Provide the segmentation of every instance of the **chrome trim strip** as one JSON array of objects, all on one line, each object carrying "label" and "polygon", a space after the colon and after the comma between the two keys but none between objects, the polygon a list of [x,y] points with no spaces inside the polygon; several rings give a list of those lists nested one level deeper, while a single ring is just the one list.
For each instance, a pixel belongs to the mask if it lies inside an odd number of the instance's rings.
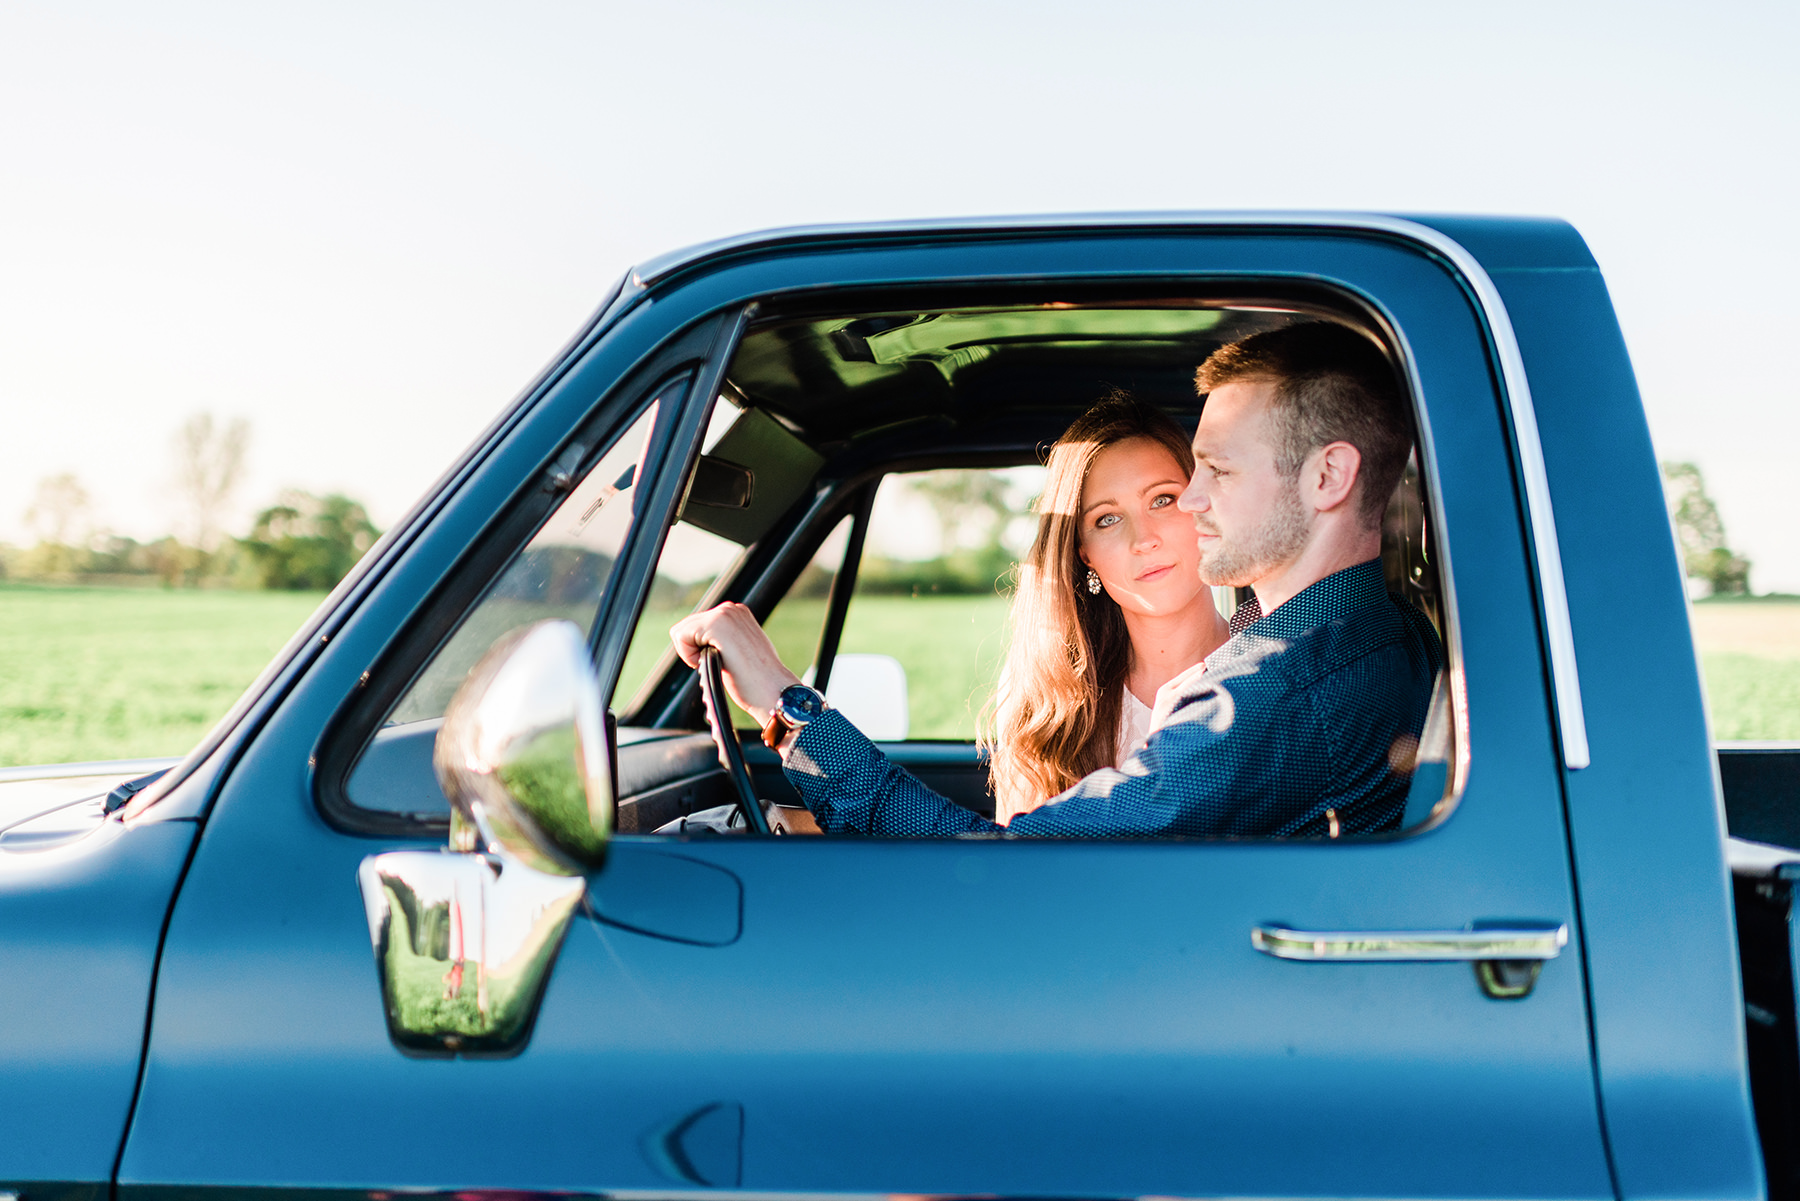
[{"label": "chrome trim strip", "polygon": [[1420,225],[1417,229],[1438,235],[1434,244],[1468,280],[1484,310],[1498,357],[1519,457],[1545,616],[1545,628],[1565,767],[1571,771],[1586,768],[1591,762],[1565,578],[1539,429],[1519,346],[1505,305],[1490,277],[1475,259],[1454,240]]},{"label": "chrome trim strip", "polygon": [[1275,958],[1316,961],[1371,962],[1514,960],[1548,960],[1558,957],[1568,938],[1567,924],[1542,925],[1456,931],[1301,931],[1279,926],[1255,926],[1250,934],[1253,948]]},{"label": "chrome trim strip", "polygon": [[918,233],[1037,231],[1145,227],[1267,227],[1337,229],[1381,233],[1412,241],[1445,258],[1471,287],[1492,337],[1518,453],[1545,617],[1546,637],[1564,766],[1572,771],[1587,767],[1591,760],[1560,548],[1535,411],[1515,333],[1508,312],[1490,276],[1470,252],[1448,235],[1415,221],[1380,214],[1223,212],[1213,213],[1171,213],[1047,215],[790,227],[729,237],[653,258],[632,272],[633,282],[645,289],[673,273],[713,256],[752,248],[831,238]]}]

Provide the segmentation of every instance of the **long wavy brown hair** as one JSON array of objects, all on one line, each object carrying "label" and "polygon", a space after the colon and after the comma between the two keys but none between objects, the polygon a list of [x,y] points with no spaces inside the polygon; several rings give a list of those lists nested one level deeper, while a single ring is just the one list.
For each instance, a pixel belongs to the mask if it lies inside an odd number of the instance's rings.
[{"label": "long wavy brown hair", "polygon": [[1122,696],[1132,664],[1130,638],[1120,607],[1104,592],[1089,594],[1084,585],[1087,570],[1078,556],[1081,498],[1091,466],[1104,448],[1140,437],[1165,446],[1188,475],[1193,460],[1187,435],[1168,415],[1126,394],[1114,392],[1077,419],[1050,448],[1044,490],[1036,505],[1039,528],[1020,570],[1011,610],[1011,640],[983,742],[991,756],[991,781],[999,822],[1034,808],[1093,771],[1113,763]]}]

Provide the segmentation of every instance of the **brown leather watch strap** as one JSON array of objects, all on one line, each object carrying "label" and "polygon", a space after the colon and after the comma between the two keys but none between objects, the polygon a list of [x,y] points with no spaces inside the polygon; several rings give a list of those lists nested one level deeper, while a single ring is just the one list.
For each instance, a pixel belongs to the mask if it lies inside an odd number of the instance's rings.
[{"label": "brown leather watch strap", "polygon": [[779,751],[780,745],[794,728],[790,723],[786,721],[778,710],[773,710],[767,723],[762,727],[761,736],[764,745],[773,750]]}]

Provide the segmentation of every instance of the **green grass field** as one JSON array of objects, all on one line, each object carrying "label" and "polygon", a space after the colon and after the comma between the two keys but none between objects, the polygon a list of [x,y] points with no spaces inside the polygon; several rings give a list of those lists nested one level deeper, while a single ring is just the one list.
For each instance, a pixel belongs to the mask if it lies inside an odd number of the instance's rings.
[{"label": "green grass field", "polygon": [[1721,741],[1746,740],[1800,740],[1800,660],[1778,660],[1740,653],[1703,653],[1702,660],[1711,708],[1714,739]]},{"label": "green grass field", "polygon": [[[916,738],[970,739],[976,735],[976,716],[997,679],[1007,602],[999,597],[959,596],[916,598],[900,596],[858,596],[853,600],[840,646],[842,652],[887,654],[899,660],[907,672],[910,736]],[[776,608],[766,627],[783,660],[797,672],[804,672],[811,662],[827,607],[823,599],[789,599]],[[630,699],[667,647],[666,630],[686,612],[650,612],[644,616],[623,668],[618,694],[622,706]],[[740,728],[752,724],[746,715],[737,714]]]},{"label": "green grass field", "polygon": [[[0,586],[0,766],[181,754],[191,749],[319,603],[318,594]],[[924,738],[970,738],[998,667],[1005,602],[981,597],[860,597],[853,605],[843,649],[894,655],[908,670],[912,736]],[[1695,607],[1716,738],[1730,739],[1800,739],[1800,604]],[[771,625],[778,647],[797,670],[808,661],[823,614],[823,601],[796,601],[779,609]],[[650,615],[627,663],[621,694],[628,694],[660,655],[662,633],[678,614]]]},{"label": "green grass field", "polygon": [[117,588],[46,588],[0,587],[0,765],[180,755],[193,747],[319,604],[322,594]]}]

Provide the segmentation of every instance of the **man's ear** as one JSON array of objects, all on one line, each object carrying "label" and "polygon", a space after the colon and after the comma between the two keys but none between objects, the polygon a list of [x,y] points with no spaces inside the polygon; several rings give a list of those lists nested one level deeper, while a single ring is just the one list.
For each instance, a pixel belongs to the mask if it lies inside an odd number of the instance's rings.
[{"label": "man's ear", "polygon": [[1352,500],[1360,470],[1361,454],[1354,445],[1344,441],[1336,441],[1314,450],[1308,457],[1302,470],[1301,482],[1304,499],[1318,512],[1328,512],[1339,508]]}]

